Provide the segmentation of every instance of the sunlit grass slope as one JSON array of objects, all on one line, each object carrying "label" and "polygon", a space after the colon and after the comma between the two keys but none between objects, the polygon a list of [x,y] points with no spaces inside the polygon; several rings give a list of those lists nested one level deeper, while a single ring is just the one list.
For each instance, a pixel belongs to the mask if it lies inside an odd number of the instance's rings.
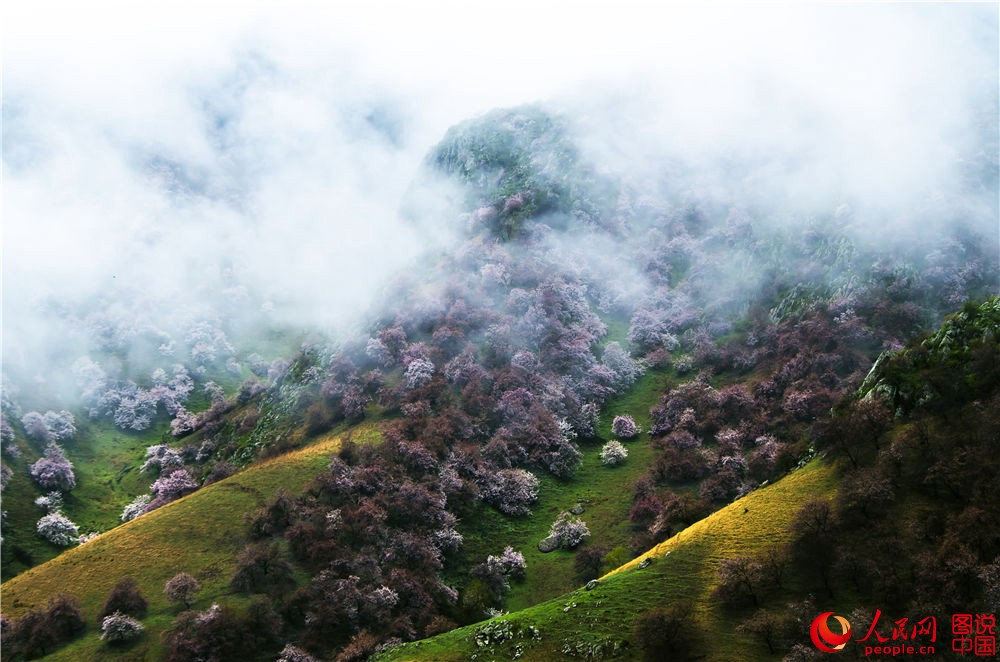
[{"label": "sunlit grass slope", "polygon": [[[66,592],[78,598],[89,625],[86,634],[47,659],[85,660],[114,659],[157,660],[162,630],[169,626],[176,613],[163,594],[164,582],[181,570],[196,576],[202,586],[195,609],[204,609],[214,602],[239,605],[243,600],[232,594],[228,584],[235,568],[235,555],[246,543],[247,525],[243,517],[273,496],[281,487],[296,495],[328,464],[330,457],[349,434],[357,441],[377,439],[379,435],[375,427],[367,424],[341,434],[324,436],[309,446],[259,464],[114,529],[4,583],[0,589],[4,614],[13,618],[36,606],[43,606],[51,596]],[[137,643],[124,650],[111,650],[99,641],[95,618],[111,588],[122,576],[133,576],[149,603],[149,613],[143,621],[147,631]]]},{"label": "sunlit grass slope", "polygon": [[[605,576],[593,591],[581,589],[527,609],[421,641],[400,646],[381,656],[378,660],[468,660],[473,654],[477,660],[510,660],[520,651],[520,659],[535,660],[565,659],[564,649],[576,651],[576,657],[586,657],[585,651],[602,650],[608,658],[617,649],[616,659],[638,659],[640,655],[631,634],[635,618],[644,611],[682,599],[694,601],[694,619],[704,634],[704,660],[732,661],[768,658],[758,643],[735,633],[740,619],[727,613],[711,597],[721,559],[760,552],[774,544],[787,541],[789,528],[797,510],[809,499],[834,497],[837,481],[833,468],[817,460],[768,487],[758,490],[697,523],[629,563]],[[654,559],[645,569],[637,567],[646,556]],[[481,643],[489,633],[489,643],[476,645],[477,633]],[[537,637],[531,634],[528,627],[537,628]],[[528,573],[537,572],[529,563]]]}]

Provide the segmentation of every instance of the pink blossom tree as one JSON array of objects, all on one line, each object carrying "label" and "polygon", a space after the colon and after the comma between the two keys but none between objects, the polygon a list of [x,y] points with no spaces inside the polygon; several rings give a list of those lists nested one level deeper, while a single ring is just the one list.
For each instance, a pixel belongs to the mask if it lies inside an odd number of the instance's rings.
[{"label": "pink blossom tree", "polygon": [[635,422],[631,416],[626,414],[614,417],[611,430],[613,435],[621,439],[633,439],[641,433],[641,428]]},{"label": "pink blossom tree", "polygon": [[67,459],[62,450],[56,443],[50,442],[46,448],[43,457],[33,464],[30,469],[30,474],[37,484],[44,489],[65,492],[72,490],[76,485],[72,462]]},{"label": "pink blossom tree", "polygon": [[130,641],[140,636],[144,630],[144,627],[140,621],[132,617],[118,612],[116,612],[102,619],[100,639],[111,644]]},{"label": "pink blossom tree", "polygon": [[201,589],[200,583],[193,576],[186,572],[180,572],[165,583],[164,588],[164,593],[169,601],[182,604],[184,607],[189,608],[194,604],[197,592]]},{"label": "pink blossom tree", "polygon": [[151,486],[150,490],[154,497],[146,508],[146,513],[196,490],[198,486],[186,469],[178,468],[161,475]]}]

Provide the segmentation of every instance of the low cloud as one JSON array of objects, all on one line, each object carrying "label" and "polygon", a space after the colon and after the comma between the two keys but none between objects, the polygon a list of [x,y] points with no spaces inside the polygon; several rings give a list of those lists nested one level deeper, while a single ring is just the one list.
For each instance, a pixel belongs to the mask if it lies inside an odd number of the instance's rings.
[{"label": "low cloud", "polygon": [[546,100],[572,118],[589,159],[639,186],[661,187],[665,163],[685,186],[719,198],[758,201],[796,217],[848,203],[865,230],[907,233],[961,220],[988,234],[996,226],[997,16],[996,6],[840,5],[753,8],[594,4],[573,8],[550,5],[351,5],[323,8],[315,4],[177,5],[149,8],[120,4],[56,6],[34,3],[8,10],[4,81],[4,356],[28,362],[55,343],[42,302],[55,299],[76,304],[141,296],[172,311],[230,300],[243,288],[282,321],[334,330],[354,322],[389,276],[450,235],[451,217],[414,225],[398,209],[428,150],[454,122],[498,106]]}]

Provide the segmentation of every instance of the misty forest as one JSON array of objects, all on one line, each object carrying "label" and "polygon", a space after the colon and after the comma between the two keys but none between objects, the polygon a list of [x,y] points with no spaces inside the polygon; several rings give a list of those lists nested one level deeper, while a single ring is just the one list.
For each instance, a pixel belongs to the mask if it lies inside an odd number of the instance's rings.
[{"label": "misty forest", "polygon": [[844,659],[873,659],[872,644],[932,645],[907,659],[992,658],[988,628],[964,640],[952,615],[1000,612],[1000,180],[997,4],[660,7],[479,7],[279,8],[258,2],[240,16],[221,6],[96,11],[9,9],[3,92],[3,328],[0,478],[2,489],[2,653],[5,659],[214,661],[247,660],[819,660],[826,656],[813,619],[830,612],[851,626]]}]

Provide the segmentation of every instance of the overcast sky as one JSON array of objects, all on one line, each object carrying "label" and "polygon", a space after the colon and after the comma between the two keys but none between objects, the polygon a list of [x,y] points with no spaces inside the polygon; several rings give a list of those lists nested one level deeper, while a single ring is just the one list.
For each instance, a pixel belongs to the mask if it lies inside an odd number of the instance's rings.
[{"label": "overcast sky", "polygon": [[[802,166],[779,166],[763,190],[780,195],[860,197],[885,202],[954,191],[962,160],[994,145],[978,145],[982,123],[996,122],[997,5],[690,5],[508,2],[316,3],[132,2],[5,2],[3,21],[3,225],[4,319],[6,345],[28,332],[33,303],[46,294],[79,299],[135,285],[169,301],[215,287],[226,268],[306,321],[331,324],[363,308],[377,284],[431,240],[397,220],[397,206],[425,153],[453,123],[495,107],[544,100],[597,114],[587,120],[606,157],[618,168],[655,160],[665,151],[688,158],[734,151],[771,154]],[[594,103],[603,97],[623,99],[620,114],[613,103]],[[601,132],[610,119],[620,123],[615,134]]]}]

